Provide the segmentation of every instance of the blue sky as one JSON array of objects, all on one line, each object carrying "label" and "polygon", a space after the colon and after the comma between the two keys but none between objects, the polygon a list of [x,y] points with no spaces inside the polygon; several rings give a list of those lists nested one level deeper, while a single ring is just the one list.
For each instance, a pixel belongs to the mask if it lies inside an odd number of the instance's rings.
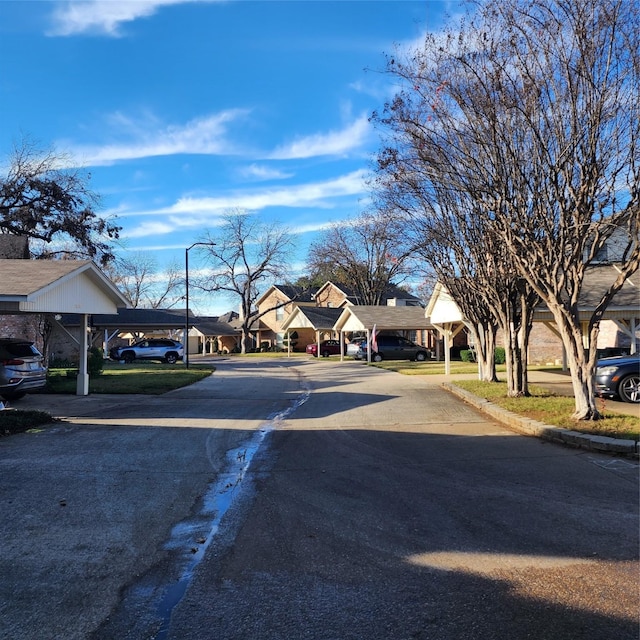
[{"label": "blue sky", "polygon": [[[24,135],[69,156],[91,173],[91,188],[103,197],[102,215],[114,216],[123,230],[119,252],[149,252],[156,258],[160,270],[171,262],[184,265],[184,248],[201,239],[205,230],[214,231],[222,213],[241,208],[283,223],[294,233],[297,249],[291,260],[295,277],[303,266],[308,246],[324,226],[358,214],[367,206],[366,176],[380,141],[367,118],[394,94],[389,77],[384,74],[385,54],[419,42],[425,31],[440,27],[447,11],[455,11],[456,4],[426,0],[343,0],[339,1],[211,0],[65,1],[1,0],[0,11],[0,151],[3,161]],[[192,307],[199,313],[219,314],[236,307],[237,300],[201,298],[192,292]],[[190,251],[190,265],[198,258]]]}]

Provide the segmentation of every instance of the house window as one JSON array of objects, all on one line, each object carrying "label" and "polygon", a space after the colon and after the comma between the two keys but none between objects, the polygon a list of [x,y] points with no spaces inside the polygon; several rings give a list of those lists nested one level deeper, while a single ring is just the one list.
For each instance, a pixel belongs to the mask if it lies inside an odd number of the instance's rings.
[{"label": "house window", "polygon": [[278,321],[282,321],[284,318],[284,307],[281,306],[281,307],[276,308],[276,320]]}]

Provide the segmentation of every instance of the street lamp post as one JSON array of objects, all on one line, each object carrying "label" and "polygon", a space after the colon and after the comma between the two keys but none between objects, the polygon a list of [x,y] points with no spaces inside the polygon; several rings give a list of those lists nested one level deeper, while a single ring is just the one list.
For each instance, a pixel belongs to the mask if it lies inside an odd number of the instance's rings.
[{"label": "street lamp post", "polygon": [[195,242],[185,249],[185,324],[183,344],[183,354],[185,366],[188,370],[189,366],[188,333],[189,335],[189,265],[188,261],[189,257],[189,251],[196,246],[213,246],[216,244],[212,242]]}]

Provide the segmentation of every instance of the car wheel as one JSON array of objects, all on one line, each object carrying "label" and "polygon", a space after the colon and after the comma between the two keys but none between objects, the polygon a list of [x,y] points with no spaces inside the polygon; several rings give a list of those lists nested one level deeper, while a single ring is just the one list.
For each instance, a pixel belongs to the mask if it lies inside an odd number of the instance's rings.
[{"label": "car wheel", "polygon": [[623,401],[631,403],[640,403],[640,375],[636,374],[631,374],[621,380],[618,387],[618,394]]},{"label": "car wheel", "polygon": [[381,362],[383,359],[383,357],[381,353],[374,353],[372,359],[375,362]]},{"label": "car wheel", "polygon": [[329,357],[329,355],[330,355],[328,351],[323,351],[322,353],[322,357],[326,357],[325,358]]},{"label": "car wheel", "polygon": [[175,364],[177,360],[177,355],[173,353],[172,353],[165,355],[165,362],[169,364]]},{"label": "car wheel", "polygon": [[417,352],[415,359],[419,362],[422,362],[426,360],[426,354],[423,352]]},{"label": "car wheel", "polygon": [[135,354],[132,352],[126,352],[122,354],[122,359],[125,363],[130,364],[135,360]]}]

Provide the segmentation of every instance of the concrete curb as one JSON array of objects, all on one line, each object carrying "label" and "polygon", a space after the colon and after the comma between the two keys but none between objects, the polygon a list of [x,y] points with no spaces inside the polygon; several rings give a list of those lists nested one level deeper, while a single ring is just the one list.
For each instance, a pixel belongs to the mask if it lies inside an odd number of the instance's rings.
[{"label": "concrete curb", "polygon": [[640,457],[639,443],[633,440],[619,439],[603,436],[596,436],[550,425],[524,417],[504,409],[451,383],[444,382],[441,386],[466,402],[500,422],[509,428],[523,434],[574,447],[587,449],[595,452],[613,455],[621,455],[636,458]]}]

